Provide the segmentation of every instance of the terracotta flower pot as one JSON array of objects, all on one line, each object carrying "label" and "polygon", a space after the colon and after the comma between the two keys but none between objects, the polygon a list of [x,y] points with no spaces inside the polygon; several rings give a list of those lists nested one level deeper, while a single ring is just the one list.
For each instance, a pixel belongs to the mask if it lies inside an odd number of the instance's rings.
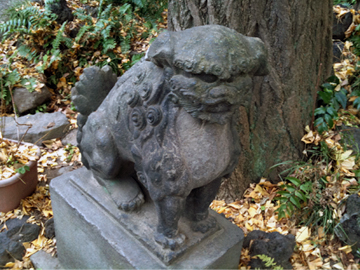
[{"label": "terracotta flower pot", "polygon": [[[6,212],[15,209],[20,204],[20,200],[32,194],[36,188],[38,180],[37,165],[37,161],[31,161],[26,164],[30,170],[25,172],[24,174],[17,173],[13,176],[7,179],[0,180],[0,212]],[[37,156],[40,156],[40,148],[34,145],[27,143],[21,143],[27,145],[31,145],[35,148],[37,148]],[[13,140],[5,139],[11,141]]]}]

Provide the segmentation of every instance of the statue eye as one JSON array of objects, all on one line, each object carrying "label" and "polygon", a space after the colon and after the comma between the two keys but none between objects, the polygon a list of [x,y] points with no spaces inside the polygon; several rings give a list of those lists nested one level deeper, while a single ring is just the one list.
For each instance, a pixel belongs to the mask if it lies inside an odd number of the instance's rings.
[{"label": "statue eye", "polygon": [[193,76],[207,83],[213,83],[217,81],[218,79],[218,77],[214,75],[210,74],[200,73],[201,74],[197,74]]},{"label": "statue eye", "polygon": [[234,77],[231,77],[225,81],[228,83],[230,83],[234,82],[235,78],[234,80]]}]

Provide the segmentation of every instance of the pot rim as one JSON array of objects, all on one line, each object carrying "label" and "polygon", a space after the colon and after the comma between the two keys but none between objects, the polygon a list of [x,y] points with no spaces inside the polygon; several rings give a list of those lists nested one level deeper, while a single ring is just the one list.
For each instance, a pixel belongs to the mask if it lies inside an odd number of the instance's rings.
[{"label": "pot rim", "polygon": [[[16,174],[6,179],[0,180],[0,188],[3,187],[5,187],[13,184],[19,181],[21,181],[20,178],[21,174],[20,173],[16,173]],[[28,145],[30,145],[37,149],[37,156],[40,157],[41,153],[41,152],[40,148],[36,145],[31,143],[23,142],[21,142],[21,144]],[[24,166],[28,166],[30,167],[34,166],[37,162],[38,161],[30,161],[30,162],[24,165]],[[6,138],[2,138],[5,140],[13,142],[19,142],[16,140],[8,139]]]}]

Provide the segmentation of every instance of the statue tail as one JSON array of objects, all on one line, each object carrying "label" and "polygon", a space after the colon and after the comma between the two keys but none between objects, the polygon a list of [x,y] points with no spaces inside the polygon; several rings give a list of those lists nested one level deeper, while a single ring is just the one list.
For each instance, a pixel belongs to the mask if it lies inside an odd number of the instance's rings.
[{"label": "statue tail", "polygon": [[72,89],[71,93],[72,97],[72,101],[76,109],[80,113],[78,116],[78,126],[79,128],[77,138],[79,145],[81,140],[82,134],[82,128],[85,124],[89,115],[93,112],[97,110],[100,105],[106,97],[117,81],[117,75],[112,71],[111,67],[107,65],[100,69],[100,68],[96,66],[92,66],[84,69],[84,71],[79,80]]}]

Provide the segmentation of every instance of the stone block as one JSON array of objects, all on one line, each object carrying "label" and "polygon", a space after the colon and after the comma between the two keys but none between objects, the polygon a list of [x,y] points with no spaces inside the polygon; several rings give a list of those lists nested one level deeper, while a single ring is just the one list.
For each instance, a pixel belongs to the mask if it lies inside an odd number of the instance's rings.
[{"label": "stone block", "polygon": [[[17,122],[22,125],[18,125],[15,121],[14,117],[4,117],[3,134],[4,137],[10,139],[18,140],[18,133],[23,141],[41,145],[42,141],[56,138],[60,138],[64,136],[67,132],[69,130],[70,124],[66,117],[63,113],[59,112],[55,112],[53,113],[37,113],[34,115],[27,115],[17,118]],[[29,130],[29,125],[32,127]]]},{"label": "stone block", "polygon": [[35,269],[36,269],[46,270],[63,269],[58,260],[58,258],[54,257],[42,250],[41,250],[34,254],[30,257]]},{"label": "stone block", "polygon": [[128,213],[118,209],[111,198],[92,176],[91,172],[84,167],[63,175],[52,180],[50,187],[54,216],[58,256],[61,265],[68,269],[90,268],[113,269],[230,269],[237,269],[244,237],[241,229],[213,211],[209,213],[217,220],[218,226],[207,233],[194,232],[189,228],[189,224],[180,218],[179,228],[186,236],[185,244],[177,250],[163,249],[153,238],[157,222],[157,216],[153,205],[149,200],[136,212]]}]

